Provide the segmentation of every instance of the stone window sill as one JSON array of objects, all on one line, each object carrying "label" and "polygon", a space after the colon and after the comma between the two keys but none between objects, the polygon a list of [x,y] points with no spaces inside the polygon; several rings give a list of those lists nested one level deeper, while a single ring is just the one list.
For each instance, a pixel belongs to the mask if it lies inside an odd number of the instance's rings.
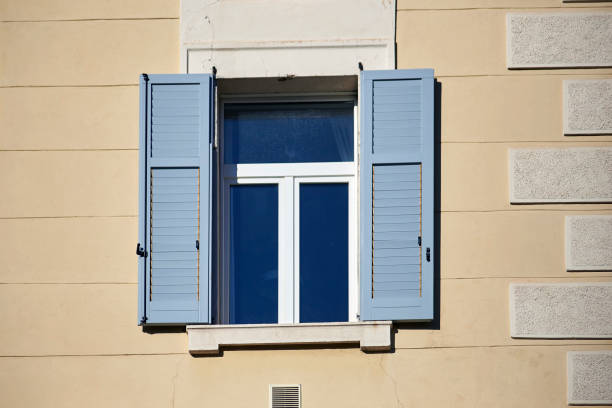
[{"label": "stone window sill", "polygon": [[190,355],[220,355],[220,349],[225,346],[267,346],[290,345],[321,345],[344,344],[358,344],[362,351],[387,351],[391,349],[391,321],[374,321],[370,322],[314,323],[292,324],[222,325],[187,325]]}]

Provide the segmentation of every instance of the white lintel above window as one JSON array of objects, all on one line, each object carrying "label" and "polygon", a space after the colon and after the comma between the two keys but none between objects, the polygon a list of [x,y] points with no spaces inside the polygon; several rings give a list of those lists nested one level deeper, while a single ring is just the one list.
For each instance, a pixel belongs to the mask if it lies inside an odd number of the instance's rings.
[{"label": "white lintel above window", "polygon": [[210,73],[215,65],[219,78],[240,78],[298,76],[353,75],[358,74],[358,63],[362,62],[366,69],[393,69],[395,58],[394,36],[395,32],[395,1],[389,0],[288,0],[281,2],[271,0],[218,2],[207,3],[196,0],[182,0],[181,5],[180,29],[181,33],[181,73]]}]

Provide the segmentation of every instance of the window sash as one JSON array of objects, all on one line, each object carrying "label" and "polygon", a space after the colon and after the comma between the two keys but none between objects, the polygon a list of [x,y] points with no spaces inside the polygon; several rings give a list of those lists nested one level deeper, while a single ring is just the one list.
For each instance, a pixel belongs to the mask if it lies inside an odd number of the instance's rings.
[{"label": "window sash", "polygon": [[[358,154],[358,115],[357,102],[354,94],[324,94],[307,96],[294,95],[281,97],[240,97],[224,98],[220,101],[218,135],[219,146],[218,153],[221,193],[219,203],[220,224],[219,231],[220,245],[218,290],[217,303],[219,324],[229,324],[230,278],[229,195],[230,185],[247,184],[278,184],[279,200],[278,243],[278,266],[279,270],[278,283],[278,324],[299,323],[299,252],[299,184],[304,183],[348,183],[349,189],[349,321],[359,321],[359,296],[357,216],[358,212],[357,186]],[[350,162],[267,163],[256,163],[224,164],[223,146],[224,142],[223,127],[224,103],[267,102],[313,102],[344,101],[348,100],[354,102],[354,161]]]},{"label": "window sash", "polygon": [[312,183],[348,183],[349,217],[349,228],[348,235],[349,249],[348,253],[349,295],[349,321],[358,321],[359,296],[357,247],[358,243],[357,230],[357,222],[358,205],[355,176],[296,176],[280,177],[266,177],[224,178],[222,190],[223,194],[221,211],[222,215],[221,236],[221,263],[219,285],[219,320],[221,324],[229,324],[230,318],[230,212],[229,208],[230,187],[234,185],[277,184],[279,197],[278,210],[278,324],[299,323],[299,189],[301,184]]}]

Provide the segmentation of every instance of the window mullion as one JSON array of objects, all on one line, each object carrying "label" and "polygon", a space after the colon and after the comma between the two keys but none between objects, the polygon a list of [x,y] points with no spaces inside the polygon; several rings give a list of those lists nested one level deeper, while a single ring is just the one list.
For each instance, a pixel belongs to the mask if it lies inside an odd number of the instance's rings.
[{"label": "window mullion", "polygon": [[293,256],[294,240],[294,177],[288,176],[281,179],[279,183],[279,246],[278,297],[278,323],[294,323],[294,260]]}]

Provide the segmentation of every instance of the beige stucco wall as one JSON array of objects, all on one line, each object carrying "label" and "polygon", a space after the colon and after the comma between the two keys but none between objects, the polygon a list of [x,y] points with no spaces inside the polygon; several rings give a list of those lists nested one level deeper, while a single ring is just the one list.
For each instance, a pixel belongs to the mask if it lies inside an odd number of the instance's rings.
[{"label": "beige stucco wall", "polygon": [[109,407],[266,406],[268,383],[302,383],[304,407],[566,407],[566,352],[612,348],[610,340],[512,340],[509,333],[508,284],[515,282],[567,282],[612,281],[612,272],[580,274],[564,272],[564,215],[612,214],[611,204],[509,205],[506,151],[518,147],[611,146],[612,136],[565,137],[562,130],[562,79],[612,78],[612,69],[544,70],[509,71],[505,67],[505,14],[510,11],[555,11],[578,8],[601,10],[606,4],[564,4],[556,0],[463,0],[438,2],[399,0],[397,22],[397,68],[433,67],[441,87],[441,152],[440,327],[403,325],[397,330],[394,353],[366,354],[354,348],[323,349],[231,350],[216,358],[189,357],[185,333],[145,333],[136,325],[137,157],[137,79],[140,72],[179,72],[179,1],[60,1],[6,0],[0,3],[0,192],[0,407]]}]

